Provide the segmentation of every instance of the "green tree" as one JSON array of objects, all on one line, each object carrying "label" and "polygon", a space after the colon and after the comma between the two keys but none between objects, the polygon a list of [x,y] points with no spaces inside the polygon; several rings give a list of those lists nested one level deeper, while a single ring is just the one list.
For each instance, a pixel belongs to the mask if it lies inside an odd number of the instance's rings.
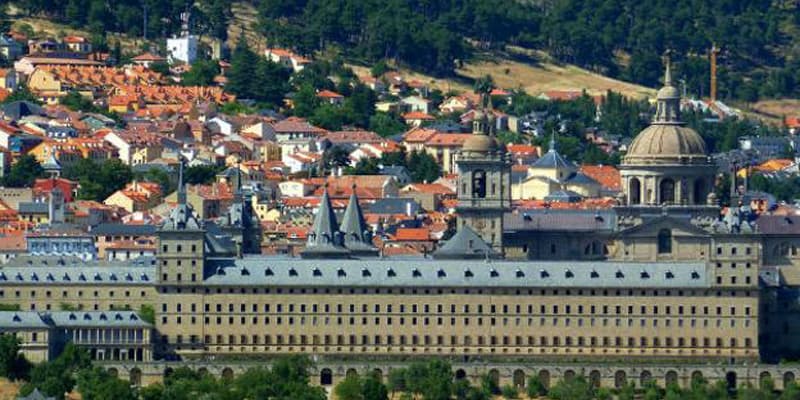
[{"label": "green tree", "polygon": [[293,100],[293,112],[295,116],[306,118],[314,114],[315,109],[319,106],[319,99],[313,86],[307,84],[300,87],[300,88],[295,94]]},{"label": "green tree", "polygon": [[502,387],[500,391],[504,399],[508,399],[509,400],[513,399],[517,399],[519,395],[518,389],[515,386],[511,385],[506,385]]},{"label": "green tree", "polygon": [[364,400],[388,400],[389,398],[387,386],[383,383],[377,373],[371,373],[362,379],[362,392]]},{"label": "green tree", "polygon": [[392,393],[393,396],[396,391],[403,391],[407,390],[405,369],[396,368],[390,370],[387,378],[388,388]]},{"label": "green tree", "polygon": [[353,375],[347,377],[334,388],[334,393],[339,400],[364,400],[362,389],[362,384],[360,379],[357,375]]},{"label": "green tree", "polygon": [[448,400],[451,398],[452,390],[453,375],[451,367],[449,363],[445,361],[436,359],[429,362],[427,366],[427,374],[422,382],[424,387],[423,400]]},{"label": "green tree", "polygon": [[377,112],[370,117],[368,126],[370,130],[375,132],[382,137],[388,137],[396,135],[406,130],[406,125],[395,116],[391,114],[383,112]]},{"label": "green tree", "polygon": [[3,186],[12,187],[32,187],[36,178],[40,178],[44,176],[44,170],[34,156],[27,154],[18,158],[16,163],[12,165],[9,171],[2,179]]},{"label": "green tree", "polygon": [[104,400],[108,399],[123,400],[138,400],[138,396],[129,383],[113,376],[103,368],[99,367],[81,370],[78,374],[77,379],[77,385],[83,399],[90,400]]},{"label": "green tree", "polygon": [[223,167],[221,167],[214,165],[197,165],[185,168],[184,173],[184,179],[185,183],[194,185],[199,184],[209,184],[214,182],[217,174],[221,172]]},{"label": "green tree", "polygon": [[11,103],[17,101],[27,101],[36,104],[42,104],[39,98],[31,92],[26,84],[22,83],[17,86],[17,87],[12,93],[3,100],[2,104],[6,104]]},{"label": "green tree", "polygon": [[133,179],[133,173],[129,165],[124,164],[118,159],[111,159],[105,160],[99,163],[89,158],[83,158],[64,168],[62,174],[65,178],[79,182],[81,189],[79,193],[79,198],[89,200],[102,201],[116,191],[121,189]]},{"label": "green tree", "polygon": [[191,69],[182,75],[181,84],[185,86],[208,86],[214,83],[213,79],[219,74],[219,65],[217,61],[213,60],[200,60],[191,65]]},{"label": "green tree", "polygon": [[322,166],[326,171],[330,171],[337,168],[344,167],[348,166],[350,161],[349,158],[349,152],[345,148],[338,146],[332,146],[323,152],[322,159]]},{"label": "green tree", "polygon": [[423,151],[413,151],[409,156],[407,164],[413,181],[416,182],[432,182],[438,179],[441,175],[441,165],[429,154]]},{"label": "green tree", "polygon": [[527,384],[527,395],[532,398],[534,397],[546,395],[548,391],[541,379],[537,374],[533,376],[529,377]]},{"label": "green tree", "polygon": [[0,335],[0,375],[14,381],[20,379],[27,379],[31,368],[30,364],[20,352],[20,339],[13,335]]},{"label": "green tree", "polygon": [[100,112],[100,109],[93,104],[91,100],[83,96],[75,90],[69,92],[63,97],[59,100],[60,104],[61,104],[74,111],[93,112]]},{"label": "green tree", "polygon": [[231,58],[231,66],[227,72],[227,78],[226,89],[241,98],[254,98],[254,92],[258,87],[254,84],[259,58],[257,54],[251,50],[248,44],[243,32],[238,39]]}]

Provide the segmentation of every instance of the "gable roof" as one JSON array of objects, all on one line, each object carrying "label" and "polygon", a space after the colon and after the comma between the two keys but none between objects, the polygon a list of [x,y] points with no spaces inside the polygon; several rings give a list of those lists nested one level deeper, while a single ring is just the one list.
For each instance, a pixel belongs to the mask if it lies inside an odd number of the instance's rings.
[{"label": "gable roof", "polygon": [[436,259],[471,259],[498,258],[501,256],[496,252],[468,225],[464,225],[461,229],[440,248],[434,252],[433,257]]}]

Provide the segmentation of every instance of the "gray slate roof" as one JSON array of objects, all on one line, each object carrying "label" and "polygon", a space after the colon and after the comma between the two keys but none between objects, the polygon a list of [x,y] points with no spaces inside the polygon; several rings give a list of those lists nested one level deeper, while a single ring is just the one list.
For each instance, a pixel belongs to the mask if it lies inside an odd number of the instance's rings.
[{"label": "gray slate roof", "polygon": [[46,214],[49,212],[49,208],[48,203],[42,202],[20,202],[18,206],[18,212],[28,214]]},{"label": "gray slate roof", "polygon": [[3,267],[0,271],[0,286],[12,284],[17,285],[23,284],[40,285],[50,282],[62,285],[132,285],[153,286],[156,276],[156,269],[152,266],[144,266],[134,267],[135,263],[131,262],[129,267],[90,267],[84,266],[68,267],[55,265],[51,267]]},{"label": "gray slate roof", "polygon": [[37,312],[31,311],[2,311],[0,314],[0,331],[4,330],[25,329],[47,329],[49,326],[41,317]]},{"label": "gray slate roof", "polygon": [[468,225],[463,225],[454,236],[445,242],[443,246],[434,252],[434,258],[439,259],[466,259],[468,258],[475,259],[496,258],[500,256]]},{"label": "gray slate roof", "polygon": [[336,218],[326,189],[325,189],[312,226],[312,231],[308,234],[308,238],[306,247],[301,254],[304,257],[314,257],[318,258],[323,256],[334,257],[346,256],[350,252],[343,247],[342,238]]},{"label": "gray slate roof", "polygon": [[617,216],[615,210],[560,210],[538,209],[522,209],[517,212],[504,214],[504,230],[509,231],[538,231],[561,232],[594,232],[603,231],[610,232],[616,229]]},{"label": "gray slate roof", "polygon": [[344,245],[352,251],[361,252],[373,252],[377,254],[377,250],[373,245],[371,241],[372,236],[364,219],[362,211],[355,190],[350,197],[348,205],[344,213],[340,229],[344,236]]},{"label": "gray slate roof", "polygon": [[711,282],[706,273],[705,263],[651,263],[551,261],[530,261],[516,262],[506,261],[486,262],[482,260],[435,260],[418,258],[410,259],[380,259],[306,260],[291,258],[247,257],[241,259],[212,261],[212,266],[218,272],[205,280],[206,285],[234,286],[335,287],[476,287],[543,288],[709,288]]},{"label": "gray slate roof", "polygon": [[562,202],[577,202],[581,200],[582,196],[574,191],[566,190],[560,190],[551,193],[543,198],[547,201]]},{"label": "gray slate roof", "polygon": [[382,198],[369,205],[369,212],[377,214],[406,214],[408,210],[410,206],[411,215],[414,215],[422,209],[421,205],[415,200],[411,198]]},{"label": "gray slate roof", "polygon": [[102,223],[92,228],[90,233],[94,236],[104,236],[108,235],[112,236],[116,235],[123,236],[155,236],[157,228],[157,226],[148,224],[132,225],[117,223]]},{"label": "gray slate roof", "polygon": [[45,318],[49,318],[57,327],[116,327],[139,328],[150,328],[152,325],[144,321],[133,311],[57,311],[45,315]]}]

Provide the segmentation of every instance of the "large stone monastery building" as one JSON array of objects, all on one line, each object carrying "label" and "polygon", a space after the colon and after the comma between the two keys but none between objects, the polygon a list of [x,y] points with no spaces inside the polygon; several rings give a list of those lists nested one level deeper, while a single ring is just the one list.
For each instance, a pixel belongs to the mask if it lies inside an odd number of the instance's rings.
[{"label": "large stone monastery building", "polygon": [[[215,224],[199,221],[180,184],[177,205],[159,231],[156,257],[124,262],[77,263],[57,258],[21,257],[0,269],[0,303],[22,308],[0,319],[0,329],[24,334],[25,346],[36,347],[41,360],[48,356],[35,341],[76,340],[100,360],[201,359],[299,353],[357,359],[370,357],[455,356],[464,361],[473,357],[494,361],[530,359],[565,360],[629,360],[753,362],[791,353],[797,347],[791,309],[797,297],[793,288],[800,235],[791,227],[798,218],[765,216],[753,221],[747,209],[734,207],[722,214],[713,190],[716,172],[700,136],[681,122],[679,93],[673,85],[668,67],[653,123],[636,137],[622,163],[623,194],[616,210],[599,212],[510,211],[510,160],[495,140],[487,113],[479,113],[458,162],[458,232],[430,257],[385,258],[374,246],[355,194],[339,222],[325,193],[302,257],[245,255],[252,215],[239,197],[226,223]],[[117,310],[138,310],[146,304],[156,309],[151,326]],[[63,324],[85,325],[86,333],[63,335]],[[141,341],[151,340],[151,349],[140,351]]]}]

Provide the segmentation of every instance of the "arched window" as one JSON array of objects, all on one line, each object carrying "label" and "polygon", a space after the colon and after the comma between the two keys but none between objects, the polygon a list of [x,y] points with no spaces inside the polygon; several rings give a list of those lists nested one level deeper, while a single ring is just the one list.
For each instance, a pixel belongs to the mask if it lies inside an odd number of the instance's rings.
[{"label": "arched window", "polygon": [[660,185],[660,201],[663,205],[663,203],[675,203],[675,182],[671,179],[667,178],[662,181]]},{"label": "arched window", "polygon": [[641,203],[641,184],[638,178],[632,178],[629,183],[629,203],[632,205],[637,205]]},{"label": "arched window", "polygon": [[472,198],[486,198],[486,175],[485,171],[481,170],[477,170],[473,172],[472,189]]},{"label": "arched window", "polygon": [[668,254],[672,252],[672,241],[671,232],[667,229],[662,229],[658,234],[658,254]]},{"label": "arched window", "polygon": [[706,197],[705,188],[705,183],[703,179],[697,179],[694,184],[694,204],[700,204],[704,203]]}]

